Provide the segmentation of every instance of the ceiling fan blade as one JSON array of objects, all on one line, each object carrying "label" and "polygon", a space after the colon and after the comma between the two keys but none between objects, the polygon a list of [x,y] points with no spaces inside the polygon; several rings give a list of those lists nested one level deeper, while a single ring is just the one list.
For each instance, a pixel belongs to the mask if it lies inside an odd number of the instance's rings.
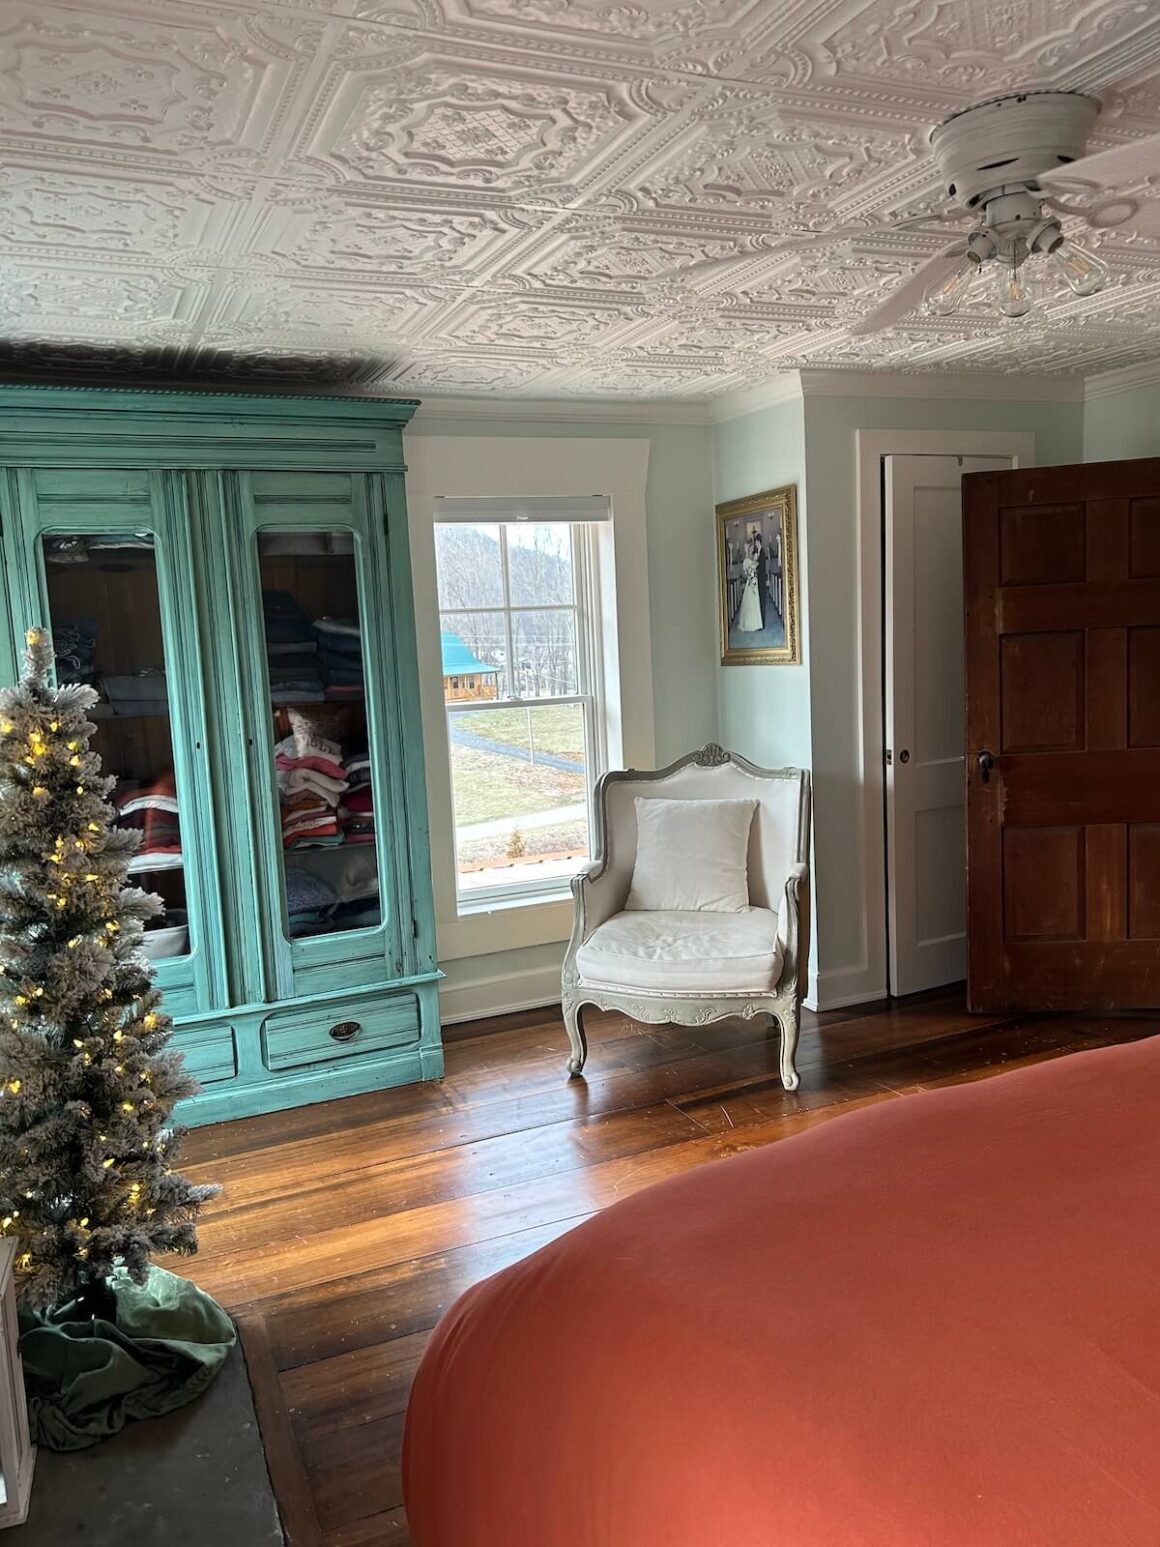
[{"label": "ceiling fan blade", "polygon": [[1160,173],[1160,135],[1154,135],[1107,150],[1097,152],[1042,174],[1036,179],[1044,188],[1065,190],[1074,183],[1086,183],[1101,187],[1111,187],[1143,181]]},{"label": "ceiling fan blade", "polygon": [[901,283],[882,303],[850,326],[848,330],[851,335],[860,336],[881,331],[892,326],[915,309],[921,302],[926,292],[960,261],[966,250],[963,243],[957,241],[925,262],[908,278]]}]

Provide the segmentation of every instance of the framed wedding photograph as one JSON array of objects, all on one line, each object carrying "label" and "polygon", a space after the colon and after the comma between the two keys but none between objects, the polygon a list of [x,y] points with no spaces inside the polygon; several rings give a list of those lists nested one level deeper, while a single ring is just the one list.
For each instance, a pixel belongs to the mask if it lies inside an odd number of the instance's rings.
[{"label": "framed wedding photograph", "polygon": [[792,485],[716,506],[722,657],[723,665],[800,664],[799,599],[797,559],[796,486]]}]

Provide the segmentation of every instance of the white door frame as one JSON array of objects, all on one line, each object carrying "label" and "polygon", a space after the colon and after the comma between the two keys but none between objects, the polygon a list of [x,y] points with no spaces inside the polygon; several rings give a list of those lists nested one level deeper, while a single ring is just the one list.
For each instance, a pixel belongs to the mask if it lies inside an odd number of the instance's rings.
[{"label": "white door frame", "polygon": [[860,788],[863,796],[860,816],[863,941],[863,974],[845,970],[841,1003],[847,1004],[887,997],[888,987],[886,860],[884,825],[883,594],[881,563],[884,512],[882,502],[882,460],[889,455],[930,455],[1010,457],[1013,467],[1035,467],[1035,433],[1006,431],[898,430],[860,430],[856,432],[859,625],[858,629],[861,742]]}]

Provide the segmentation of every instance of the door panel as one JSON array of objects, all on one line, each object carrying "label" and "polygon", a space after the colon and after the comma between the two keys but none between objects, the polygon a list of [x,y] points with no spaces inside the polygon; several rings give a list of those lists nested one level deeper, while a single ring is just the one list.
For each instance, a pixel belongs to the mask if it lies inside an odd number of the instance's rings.
[{"label": "door panel", "polygon": [[[964,480],[964,568],[967,627],[968,865],[969,1000],[976,1010],[1145,1008],[1160,1004],[1160,460],[978,475]],[[984,777],[981,753],[994,757]]]},{"label": "door panel", "polygon": [[[1009,466],[1008,459],[900,456],[886,458],[885,545],[885,642],[886,736],[891,755],[886,768],[886,804],[891,993],[904,994],[959,980],[965,975],[965,828],[963,782],[963,692],[961,478],[964,470]],[[1009,533],[1010,563],[1019,564],[1030,528],[1027,523]]]},{"label": "door panel", "polygon": [[248,735],[255,749],[252,809],[257,850],[266,972],[265,997],[285,997],[318,989],[354,988],[398,977],[405,971],[394,815],[401,805],[386,730],[394,694],[387,591],[370,542],[368,484],[364,475],[256,473],[236,475],[241,518],[238,560],[248,627],[242,642]]},{"label": "door panel", "polygon": [[24,593],[11,598],[14,622],[48,624],[57,650],[59,680],[86,682],[96,690],[93,747],[117,782],[113,795],[119,826],[139,831],[142,844],[129,865],[133,882],[161,896],[167,913],[148,927],[144,948],[153,959],[169,1008],[178,1015],[225,1004],[225,980],[210,799],[204,756],[205,724],[184,505],[179,477],[145,470],[41,469],[9,475],[4,515],[9,574],[23,574]]}]

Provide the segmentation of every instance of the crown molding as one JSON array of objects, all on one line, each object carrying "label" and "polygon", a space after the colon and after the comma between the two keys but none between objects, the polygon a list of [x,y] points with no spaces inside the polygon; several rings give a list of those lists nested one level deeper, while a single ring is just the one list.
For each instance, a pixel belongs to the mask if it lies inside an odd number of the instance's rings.
[{"label": "crown molding", "polygon": [[834,367],[783,371],[764,383],[699,400],[489,397],[477,394],[425,396],[414,420],[419,425],[435,419],[631,425],[715,425],[806,397],[865,397],[975,401],[1041,402],[1079,402],[1160,382],[1160,360],[1086,377],[944,372],[859,371]]},{"label": "crown molding", "polygon": [[1090,400],[1160,383],[1160,360],[1101,373],[1087,377],[1085,383],[1085,399]]},{"label": "crown molding", "polygon": [[803,394],[802,371],[792,370],[780,373],[768,382],[751,387],[731,391],[709,401],[707,417],[709,423],[721,423],[801,398]]},{"label": "crown molding", "polygon": [[514,420],[527,422],[682,425],[704,425],[710,422],[707,402],[703,400],[609,399],[580,398],[538,399],[487,397],[479,395],[424,396],[415,417],[417,425],[436,418],[456,420]]},{"label": "crown molding", "polygon": [[1049,377],[1030,375],[940,372],[860,371],[840,369],[809,369],[799,372],[803,396],[874,397],[1000,401],[1081,402],[1084,397],[1084,378],[1078,375]]}]

